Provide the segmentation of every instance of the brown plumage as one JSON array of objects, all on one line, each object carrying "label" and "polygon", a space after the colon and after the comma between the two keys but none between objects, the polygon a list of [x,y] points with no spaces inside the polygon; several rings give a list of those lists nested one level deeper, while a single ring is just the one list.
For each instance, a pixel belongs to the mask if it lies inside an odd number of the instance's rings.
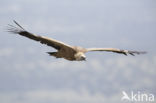
[{"label": "brown plumage", "polygon": [[62,58],[72,61],[81,61],[86,59],[86,56],[83,54],[90,51],[104,51],[118,53],[123,54],[125,55],[130,54],[134,56],[136,54],[143,54],[147,52],[132,51],[116,49],[117,48],[84,48],[77,46],[71,46],[60,41],[50,38],[45,37],[43,36],[39,36],[31,33],[27,31],[15,21],[13,22],[19,27],[12,26],[14,25],[9,25],[8,32],[15,33],[13,34],[18,34],[22,36],[24,36],[33,40],[38,41],[43,44],[47,44],[45,45],[50,46],[56,49],[58,51],[56,52],[46,52],[51,56],[53,56],[57,58]]}]

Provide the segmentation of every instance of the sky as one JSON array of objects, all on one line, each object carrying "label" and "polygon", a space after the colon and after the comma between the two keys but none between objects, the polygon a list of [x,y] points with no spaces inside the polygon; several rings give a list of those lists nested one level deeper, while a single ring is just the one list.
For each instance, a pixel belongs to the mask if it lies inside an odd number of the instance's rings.
[{"label": "sky", "polygon": [[[1,7],[0,12],[0,102],[3,103],[75,103],[102,103],[106,102],[113,103],[119,103],[126,102],[121,100],[122,96],[122,91],[124,91],[130,95],[131,92],[138,93],[138,92],[143,93],[156,95],[156,48],[153,46],[156,45],[156,1],[154,0],[76,0],[12,0],[14,1],[6,0],[1,0],[0,7]],[[32,40],[16,35],[8,33],[6,29],[8,24],[15,25],[12,20],[15,20],[27,30],[35,34],[45,36],[62,41],[70,45],[86,47],[111,47],[123,49],[143,51],[147,51],[147,54],[134,56],[126,56],[118,54],[105,52],[97,52],[87,53],[87,62],[68,61],[63,59],[56,59],[45,53],[51,51],[56,51],[55,49],[41,44]],[[140,103],[147,103],[146,100]]]}]

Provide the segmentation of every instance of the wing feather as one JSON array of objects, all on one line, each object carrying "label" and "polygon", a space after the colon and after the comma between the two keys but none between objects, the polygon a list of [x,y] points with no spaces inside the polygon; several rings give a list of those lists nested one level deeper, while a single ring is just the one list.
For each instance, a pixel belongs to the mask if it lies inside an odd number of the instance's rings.
[{"label": "wing feather", "polygon": [[123,50],[115,48],[89,48],[88,47],[87,52],[90,51],[104,51],[111,52],[118,53],[126,55],[129,54],[133,56],[135,56],[135,54],[144,54],[147,52],[141,51],[135,51]]},{"label": "wing feather", "polygon": [[60,41],[58,41],[54,39],[48,38],[46,37],[33,34],[27,31],[15,21],[14,22],[19,28],[16,27],[12,25],[9,25],[8,30],[8,32],[15,33],[13,34],[18,34],[22,36],[24,36],[28,38],[33,40],[38,41],[43,44],[45,44],[54,48],[58,50],[60,50],[62,48],[73,49],[73,47]]}]

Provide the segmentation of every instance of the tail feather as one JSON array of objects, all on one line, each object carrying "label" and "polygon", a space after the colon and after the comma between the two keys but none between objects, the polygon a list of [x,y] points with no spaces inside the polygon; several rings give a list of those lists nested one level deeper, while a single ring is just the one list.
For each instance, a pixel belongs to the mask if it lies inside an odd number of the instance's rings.
[{"label": "tail feather", "polygon": [[57,53],[55,52],[45,52],[48,53],[50,55],[55,55]]},{"label": "tail feather", "polygon": [[51,56],[55,56],[53,57],[60,58],[57,56],[57,52],[45,52],[47,53]]}]

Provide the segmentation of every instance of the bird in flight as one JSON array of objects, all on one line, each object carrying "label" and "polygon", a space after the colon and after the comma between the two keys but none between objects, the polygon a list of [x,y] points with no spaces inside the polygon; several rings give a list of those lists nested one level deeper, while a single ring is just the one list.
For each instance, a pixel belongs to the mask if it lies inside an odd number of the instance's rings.
[{"label": "bird in flight", "polygon": [[42,36],[36,35],[32,33],[31,33],[26,30],[20,25],[15,21],[13,21],[16,25],[17,26],[9,25],[8,30],[8,32],[15,33],[13,34],[18,34],[22,36],[24,36],[28,38],[39,42],[43,44],[47,44],[45,45],[50,46],[56,49],[58,51],[56,52],[46,52],[51,56],[53,56],[57,58],[63,58],[67,60],[74,61],[82,61],[86,60],[85,52],[86,54],[86,52],[95,51],[104,51],[117,53],[126,55],[129,54],[133,56],[136,54],[143,54],[147,52],[140,51],[142,52],[138,51],[135,51],[123,50],[115,48],[84,48],[77,46],[72,46],[57,40],[50,38]]}]

